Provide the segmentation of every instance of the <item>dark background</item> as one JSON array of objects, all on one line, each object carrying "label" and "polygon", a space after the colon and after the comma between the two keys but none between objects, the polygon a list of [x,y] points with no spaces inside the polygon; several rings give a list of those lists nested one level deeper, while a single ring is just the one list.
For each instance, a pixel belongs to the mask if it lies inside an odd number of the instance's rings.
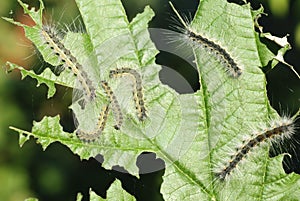
[{"label": "dark background", "polygon": [[[88,191],[90,187],[100,195],[104,197],[109,186],[116,178],[120,179],[125,190],[134,195],[139,200],[163,200],[159,192],[164,170],[149,174],[140,175],[140,179],[115,171],[108,171],[102,168],[98,162],[94,159],[82,161],[67,148],[59,143],[51,144],[44,153],[41,146],[36,144],[33,139],[26,143],[23,148],[19,148],[18,141],[18,134],[9,130],[8,126],[12,125],[30,131],[33,120],[40,121],[43,116],[60,114],[66,130],[74,130],[72,115],[67,107],[71,100],[72,92],[58,86],[58,91],[53,99],[46,100],[47,88],[43,86],[36,88],[36,81],[32,79],[20,80],[20,75],[17,71],[6,75],[4,70],[0,68],[0,196],[0,200],[12,201],[23,200],[29,196],[38,198],[43,201],[50,201],[54,200],[69,201],[76,199],[77,192],[81,192],[86,196],[84,200],[88,200]],[[265,31],[281,37],[290,34],[288,38],[293,48],[285,56],[287,62],[294,66],[300,74],[300,62],[299,58],[300,44],[300,0],[262,0],[260,1],[251,1],[252,7],[257,9],[262,3],[268,16],[263,16],[260,21]],[[273,107],[281,114],[285,113],[294,114],[300,106],[300,82],[290,69],[283,65],[279,64],[273,70],[266,68],[268,96]],[[4,66],[5,61],[10,61],[40,72],[46,65],[38,58],[38,54],[34,54],[34,49],[24,37],[23,30],[0,19],[0,58],[1,66]],[[169,18],[175,14],[171,11],[167,0],[123,0],[124,5],[130,19],[143,10],[146,5],[150,5],[157,15],[150,24],[150,27],[169,29],[172,22]],[[69,24],[79,13],[73,0],[62,1],[58,0],[45,0],[45,5],[49,16],[55,16],[53,20]],[[167,53],[160,53],[157,57],[157,63],[172,67],[188,80],[195,91],[199,88],[197,72],[191,67],[187,67],[185,62]],[[30,23],[15,0],[2,0],[0,4],[0,16],[13,17],[19,21]],[[194,14],[199,1],[173,0],[178,10],[187,15]],[[299,168],[297,161],[290,161],[286,167],[287,173]],[[38,1],[23,1],[38,8]],[[278,47],[270,45],[275,52]],[[180,91],[185,94],[189,91]],[[166,84],[171,81],[165,80]]]}]

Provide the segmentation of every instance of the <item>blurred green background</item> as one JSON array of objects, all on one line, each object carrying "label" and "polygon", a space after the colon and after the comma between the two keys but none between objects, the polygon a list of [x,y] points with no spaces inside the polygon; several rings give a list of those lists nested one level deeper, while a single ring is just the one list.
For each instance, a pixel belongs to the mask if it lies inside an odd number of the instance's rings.
[{"label": "blurred green background", "polygon": [[[20,80],[20,75],[17,71],[5,75],[5,70],[1,68],[0,74],[0,200],[7,201],[23,200],[28,197],[36,197],[44,201],[56,200],[67,201],[75,200],[77,192],[82,192],[85,196],[84,200],[88,200],[88,190],[91,186],[99,195],[104,196],[109,185],[117,178],[121,180],[124,188],[139,200],[162,200],[159,190],[162,180],[163,170],[154,173],[142,175],[140,179],[119,172],[104,170],[97,161],[93,159],[81,162],[78,156],[73,155],[70,150],[58,143],[52,144],[44,153],[39,145],[32,139],[21,148],[18,145],[18,134],[9,130],[8,126],[12,125],[30,131],[33,120],[40,121],[43,116],[60,114],[65,129],[70,131],[74,128],[71,111],[67,107],[71,102],[72,91],[59,87],[54,99],[46,100],[46,86],[35,88],[36,81],[31,79]],[[257,9],[261,3],[265,8],[265,13],[269,13],[259,21],[264,27],[264,31],[281,37],[289,34],[289,41],[293,48],[286,55],[286,61],[294,66],[300,74],[300,0],[263,0],[259,1],[251,1],[252,6]],[[3,20],[0,20],[0,65],[4,66],[5,61],[10,61],[30,69],[34,69],[39,72],[46,66],[35,53],[35,49],[24,37],[23,31],[18,27],[14,26]],[[273,106],[280,113],[284,111],[293,114],[300,106],[300,83],[292,71],[280,64],[274,69],[266,71],[268,83],[268,95]],[[123,2],[130,20],[146,6],[150,4],[156,15],[149,27],[169,29],[171,22],[169,18],[174,15],[170,8],[167,0],[124,0]],[[44,0],[47,12],[56,21],[69,24],[79,15],[76,5],[73,0]],[[1,0],[0,5],[0,16],[12,17],[25,23],[30,23],[29,18],[24,15],[16,0]],[[189,80],[194,90],[198,89],[197,76],[194,70],[179,71],[181,62],[171,61],[161,52],[157,57],[158,63],[177,69],[183,76]],[[172,1],[181,12],[187,15],[196,11],[198,1],[176,0]],[[32,6],[38,7],[38,0],[24,1]],[[289,171],[299,169],[299,163],[294,162]],[[279,47],[270,47],[275,49]]]}]

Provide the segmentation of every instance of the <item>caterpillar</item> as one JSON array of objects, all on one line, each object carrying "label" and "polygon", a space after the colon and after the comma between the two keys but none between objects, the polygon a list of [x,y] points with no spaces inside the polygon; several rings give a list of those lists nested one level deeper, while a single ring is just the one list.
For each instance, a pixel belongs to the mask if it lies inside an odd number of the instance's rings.
[{"label": "caterpillar", "polygon": [[170,5],[184,27],[184,29],[183,33],[194,46],[204,48],[209,53],[214,55],[225,68],[225,70],[228,74],[229,76],[233,78],[237,78],[242,74],[242,70],[237,64],[228,52],[222,47],[218,44],[208,39],[193,31],[189,25],[186,22],[180,15],[171,2],[170,1]]},{"label": "caterpillar", "polygon": [[101,86],[105,92],[106,94],[109,98],[113,112],[115,118],[116,124],[114,127],[116,130],[119,130],[121,127],[123,123],[123,117],[121,109],[118,101],[112,90],[106,81],[101,81]]},{"label": "caterpillar", "polygon": [[68,67],[78,79],[87,97],[91,100],[92,100],[96,97],[95,89],[92,82],[89,78],[87,73],[86,72],[83,67],[72,54],[64,45],[60,40],[57,33],[55,29],[50,26],[43,25],[41,32],[46,44],[48,45],[64,64],[64,65]]},{"label": "caterpillar", "polygon": [[116,68],[118,69],[110,70],[109,75],[110,78],[113,78],[115,76],[129,75],[133,77],[134,81],[134,87],[133,94],[134,100],[136,107],[138,119],[141,121],[143,121],[145,120],[147,116],[146,111],[144,98],[142,84],[142,80],[140,75],[136,70],[129,68]]},{"label": "caterpillar", "polygon": [[77,137],[84,142],[92,142],[96,140],[101,134],[103,131],[105,127],[108,115],[109,109],[109,105],[105,105],[102,110],[99,119],[98,117],[97,128],[95,131],[91,132],[86,132],[79,129],[76,132]]},{"label": "caterpillar", "polygon": [[225,180],[237,166],[247,155],[254,148],[260,145],[260,144],[269,140],[273,140],[275,142],[281,141],[286,138],[291,138],[295,131],[295,128],[293,119],[290,119],[286,117],[284,117],[276,121],[270,123],[270,128],[267,129],[263,132],[257,135],[253,138],[247,141],[242,147],[237,149],[237,153],[231,156],[232,159],[229,162],[221,171],[217,172],[216,171],[216,176],[221,180]]}]

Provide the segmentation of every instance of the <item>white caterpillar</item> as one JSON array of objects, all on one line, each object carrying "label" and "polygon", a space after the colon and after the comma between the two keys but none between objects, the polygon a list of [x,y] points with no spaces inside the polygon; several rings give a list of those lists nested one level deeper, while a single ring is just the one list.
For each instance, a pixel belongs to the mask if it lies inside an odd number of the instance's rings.
[{"label": "white caterpillar", "polygon": [[113,127],[118,130],[121,128],[121,127],[123,123],[123,117],[121,109],[118,101],[112,90],[109,86],[107,82],[105,81],[101,81],[101,87],[102,87],[109,98],[111,107],[112,107],[113,112],[116,123],[117,124]]},{"label": "white caterpillar", "polygon": [[132,77],[134,81],[133,95],[135,104],[136,105],[137,115],[140,121],[144,121],[147,117],[146,111],[144,98],[142,84],[142,80],[140,75],[136,70],[129,68],[116,68],[118,69],[111,70],[109,74],[110,78],[114,77],[115,76],[119,76],[128,75]]},{"label": "white caterpillar", "polygon": [[101,112],[100,116],[99,116],[97,124],[97,128],[95,131],[91,132],[86,132],[79,129],[77,130],[76,134],[78,138],[84,142],[92,142],[96,140],[101,134],[103,131],[105,127],[108,115],[109,109],[109,105],[105,105]]},{"label": "white caterpillar", "polygon": [[170,4],[175,13],[178,17],[180,21],[183,25],[185,29],[184,28],[183,34],[186,35],[189,40],[193,46],[204,48],[209,53],[213,54],[225,68],[225,70],[228,74],[230,77],[237,78],[242,74],[242,70],[241,69],[234,60],[228,52],[222,47],[211,40],[208,39],[202,36],[191,29],[191,28],[179,14],[171,2],[170,3]]},{"label": "white caterpillar", "polygon": [[92,82],[89,78],[87,73],[86,72],[83,67],[71,53],[64,45],[60,40],[57,33],[56,32],[51,26],[43,26],[42,31],[41,29],[41,34],[45,41],[45,42],[53,51],[59,58],[73,73],[78,79],[87,97],[91,100],[92,100],[96,97],[95,89]]},{"label": "white caterpillar", "polygon": [[216,172],[216,176],[221,180],[225,180],[237,166],[247,155],[247,154],[262,143],[264,143],[270,140],[272,140],[276,142],[281,141],[284,139],[289,138],[295,133],[295,129],[294,120],[286,117],[284,117],[279,120],[270,123],[270,127],[266,129],[264,129],[264,132],[258,134],[251,139],[246,142],[242,147],[237,149],[237,151],[233,156],[232,154],[231,159],[225,167],[220,171]]}]

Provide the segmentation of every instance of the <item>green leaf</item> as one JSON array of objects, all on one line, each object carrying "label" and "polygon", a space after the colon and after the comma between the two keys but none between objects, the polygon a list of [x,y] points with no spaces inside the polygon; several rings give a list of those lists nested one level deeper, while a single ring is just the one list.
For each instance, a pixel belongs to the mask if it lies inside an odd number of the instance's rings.
[{"label": "green leaf", "polygon": [[62,143],[63,144],[67,144],[68,141],[76,141],[72,143],[76,144],[74,143],[79,140],[75,139],[72,139],[72,135],[63,131],[63,130],[59,123],[59,116],[54,116],[56,117],[45,117],[40,121],[42,122],[33,122],[33,127],[31,132],[28,132],[11,126],[10,129],[17,131],[20,135],[20,145],[22,145],[30,138],[27,136],[32,136],[36,138],[37,138],[37,142],[41,144],[44,150],[52,143],[57,141]]},{"label": "green leaf", "polygon": [[135,201],[136,199],[131,195],[124,190],[122,188],[121,183],[119,180],[115,180],[111,185],[107,192],[107,199],[103,199],[96,194],[92,191],[90,191],[90,201],[103,201],[107,200],[112,201]]},{"label": "green leaf", "polygon": [[[90,189],[90,201],[103,201],[107,200],[111,201],[115,200],[116,201],[135,201],[136,199],[131,195],[124,190],[122,188],[121,183],[119,180],[115,180],[107,191],[107,197],[108,198],[104,199],[99,196],[94,192]],[[82,199],[82,195],[80,194],[78,194],[77,199],[77,201],[81,201]]]},{"label": "green leaf", "polygon": [[28,5],[24,3],[20,0],[18,0],[18,3],[23,7],[24,11],[24,13],[29,15],[35,22],[35,23],[40,24],[42,23],[43,18],[42,13],[43,15],[44,5],[42,0],[39,0],[40,4],[40,9],[36,11],[35,12],[35,8],[33,6],[30,10]]},{"label": "green leaf", "polygon": [[[265,67],[267,65],[269,61],[268,57],[272,57],[271,67],[273,68],[280,62],[288,67],[294,72],[296,76],[300,79],[300,75],[298,73],[294,68],[294,67],[286,62],[283,57],[286,52],[291,49],[291,46],[289,42],[288,43],[287,35],[281,38],[273,35],[270,33],[263,33],[263,27],[259,25],[258,20],[263,12],[264,11],[262,5],[261,8],[258,10],[252,12],[253,16],[253,18],[255,21],[255,26],[259,29],[260,33],[260,37],[265,38],[276,43],[280,47],[278,51],[276,57],[264,44],[260,43],[257,43],[258,49],[260,49],[259,54],[261,58],[262,63],[263,63]],[[257,36],[258,38],[258,33]]]},{"label": "green leaf", "polygon": [[[279,177],[283,172],[281,162],[282,158],[269,158],[269,146],[262,146],[255,150],[239,167],[240,174],[232,173],[229,180],[223,183],[216,181],[216,169],[222,170],[224,163],[224,158],[227,162],[231,160],[230,156],[235,153],[235,149],[242,143],[246,136],[250,138],[254,128],[259,129],[264,124],[268,124],[269,119],[278,116],[269,104],[265,88],[266,84],[265,76],[260,68],[268,60],[272,59],[271,55],[261,60],[261,56],[266,50],[257,47],[262,47],[255,33],[250,5],[248,4],[241,6],[223,1],[206,0],[201,2],[194,18],[191,24],[191,28],[202,35],[216,42],[227,50],[242,69],[242,75],[238,78],[231,78],[225,73],[226,69],[217,59],[201,48],[195,48],[194,52],[198,69],[200,73],[200,79],[201,89],[196,95],[202,103],[198,106],[204,111],[199,118],[202,126],[201,131],[197,136],[195,142],[188,152],[176,162],[177,166],[167,167],[161,192],[167,200],[179,199],[200,200],[250,200],[256,197],[260,200],[277,200],[290,195],[277,190],[284,187],[283,183],[287,183],[293,189],[299,188],[299,176],[294,174],[287,175],[283,178]],[[276,196],[267,194],[267,189],[271,189],[277,192]],[[276,181],[276,186],[272,182]]]},{"label": "green leaf", "polygon": [[259,25],[258,20],[261,16],[261,15],[266,13],[264,13],[264,9],[261,4],[261,7],[257,10],[251,10],[252,14],[252,17],[254,21],[254,26],[258,28],[260,30],[260,34],[255,32],[256,39],[257,43],[256,43],[260,60],[262,64],[262,67],[265,67],[269,63],[271,58],[274,59],[275,55],[268,49],[266,45],[260,42],[260,37],[264,37],[263,28],[263,27]]},{"label": "green leaf", "polygon": [[[93,64],[93,54],[98,59],[97,64],[91,65],[97,70],[105,72],[99,76],[108,80],[109,68],[112,69],[109,65],[102,66],[101,61],[104,60],[108,62],[111,57],[106,53],[111,51],[104,49],[96,49],[101,43],[103,35],[106,37],[106,42],[108,37],[114,42],[116,36],[110,33],[97,34],[93,35],[93,29],[100,24],[102,29],[107,30],[112,29],[121,34],[121,38],[128,38],[125,42],[121,40],[120,46],[129,53],[118,58],[118,65],[131,66],[140,70],[143,77],[143,83],[148,83],[144,87],[144,91],[147,102],[148,118],[145,123],[140,123],[137,119],[132,101],[132,97],[128,100],[128,91],[121,87],[128,87],[128,85],[122,85],[117,88],[120,82],[111,83],[119,99],[127,98],[126,100],[120,103],[123,110],[128,110],[128,114],[123,127],[121,131],[117,131],[112,127],[113,123],[111,115],[108,120],[108,125],[105,130],[99,141],[91,144],[85,144],[76,139],[69,141],[65,141],[65,136],[67,136],[58,125],[58,118],[45,118],[42,122],[34,124],[32,135],[38,137],[44,149],[52,142],[60,139],[52,137],[52,130],[48,130],[43,124],[53,123],[57,129],[55,135],[58,137],[64,137],[61,140],[82,158],[94,157],[99,153],[103,155],[104,159],[103,167],[110,169],[117,164],[123,167],[132,174],[138,176],[138,169],[135,162],[137,157],[144,151],[151,150],[158,152],[162,149],[160,146],[169,146],[164,139],[172,141],[173,135],[181,131],[179,126],[177,126],[170,120],[175,118],[182,122],[186,121],[180,107],[181,101],[175,92],[167,87],[160,84],[158,77],[159,66],[154,63],[156,53],[158,52],[151,41],[147,29],[147,23],[153,16],[153,11],[148,7],[129,24],[123,11],[123,16],[115,17],[110,17],[116,21],[107,23],[107,18],[101,18],[98,22],[90,21],[86,18],[97,13],[104,13],[112,9],[118,10],[122,5],[118,0],[114,3],[102,1],[93,6],[88,3],[83,2],[78,4],[80,11],[86,13],[83,17],[87,29],[88,35],[71,33],[65,37],[65,45],[70,44],[70,50],[80,62],[80,57],[91,58]],[[94,128],[102,106],[106,100],[101,89],[98,89],[98,98],[95,102],[87,103],[84,111],[76,101],[71,107],[79,122],[79,127],[92,130]],[[34,27],[23,27],[27,30],[28,36],[34,42],[38,43],[37,47],[41,52],[46,51],[47,47],[37,37],[40,31],[41,24]],[[24,73],[28,73],[39,81],[47,84],[51,90],[55,83],[59,85],[59,79],[49,72],[43,74],[46,80],[40,75],[36,76],[30,70],[29,72],[22,69]],[[87,47],[91,46],[90,41],[93,47],[92,52],[85,54]],[[72,85],[72,80],[66,80],[62,85],[67,86]],[[118,30],[121,23],[126,23],[126,26],[121,26],[121,31]],[[84,36],[88,40],[81,40]],[[158,136],[158,142],[154,135]],[[76,52],[81,56],[77,57]],[[195,122],[194,129],[197,129]],[[129,105],[132,109],[127,109]],[[108,27],[113,25],[117,27]],[[106,47],[115,47],[110,45]],[[50,96],[54,93],[50,92]],[[100,9],[95,11],[95,8]],[[75,43],[72,41],[79,41]]]},{"label": "green leaf", "polygon": [[[115,130],[113,115],[109,114],[106,127],[97,141],[88,144],[80,141],[74,133],[65,133],[59,123],[60,117],[44,117],[41,122],[34,122],[31,133],[11,126],[10,128],[20,133],[20,146],[31,136],[35,137],[45,150],[49,144],[57,141],[69,147],[72,152],[79,155],[82,160],[101,154],[104,158],[103,167],[109,169],[117,165],[125,168],[129,173],[138,177],[139,171],[136,165],[136,159],[143,152],[152,152],[165,161],[166,167],[161,192],[165,200],[254,200],[291,200],[299,196],[295,189],[299,189],[299,176],[295,174],[285,175],[281,165],[282,155],[269,159],[269,145],[258,147],[240,165],[239,170],[232,173],[229,180],[222,182],[217,180],[215,173],[216,169],[221,169],[224,160],[230,161],[231,153],[246,137],[250,138],[254,127],[259,129],[260,127],[279,115],[271,108],[267,97],[265,76],[260,69],[275,57],[260,41],[254,29],[254,18],[261,12],[253,12],[249,4],[239,5],[222,0],[202,0],[190,27],[198,33],[223,47],[232,57],[242,70],[242,75],[237,78],[230,77],[221,63],[204,49],[194,48],[195,61],[199,73],[201,88],[194,94],[180,95],[159,81],[158,73],[160,68],[155,62],[155,57],[158,52],[150,39],[147,27],[154,14],[148,6],[129,23],[120,0],[83,1],[77,0],[77,4],[88,33],[68,33],[63,40],[64,44],[85,67],[97,90],[97,97],[95,101],[87,102],[84,110],[77,100],[70,106],[79,122],[78,128],[89,131],[95,128],[101,109],[107,102],[106,96],[98,85],[100,80],[108,81],[120,102],[121,109],[125,117],[121,130]],[[122,79],[110,80],[109,71],[118,67],[130,67],[136,69],[142,77],[148,117],[143,123],[138,120],[132,99],[130,80]],[[39,15],[43,7],[36,12],[22,7],[38,24],[34,27],[29,27],[13,21],[9,21],[24,27],[27,37],[33,41],[45,60],[53,65],[58,65],[58,60],[40,38],[41,27]],[[69,87],[78,88],[71,72],[66,70],[58,77],[46,69],[40,76],[16,66],[10,66],[21,70],[24,76],[28,75],[38,80],[38,83],[44,83],[49,86],[48,98],[55,94],[54,83]]]},{"label": "green leaf", "polygon": [[[121,183],[119,180],[115,180],[107,191],[107,197],[108,198],[104,199],[99,196],[94,192],[90,189],[90,193],[89,191],[90,197],[90,201],[112,201],[135,201],[136,199],[131,195],[124,190],[122,188]],[[81,201],[83,197],[81,193],[78,193],[76,200],[79,201]],[[24,201],[38,201],[38,199],[34,198],[29,198]]]},{"label": "green leaf", "polygon": [[78,193],[77,196],[76,201],[82,201],[83,195],[80,193]]},{"label": "green leaf", "polygon": [[32,77],[38,81],[37,86],[37,87],[44,83],[45,84],[49,87],[47,98],[52,98],[56,91],[55,84],[56,84],[67,87],[73,88],[75,81],[74,75],[69,73],[65,71],[64,71],[58,76],[57,76],[48,68],[45,69],[42,73],[38,75],[33,71],[24,69],[24,68],[10,62],[6,63],[9,68],[8,70],[10,71],[16,69],[20,70],[23,79],[28,76]]}]

